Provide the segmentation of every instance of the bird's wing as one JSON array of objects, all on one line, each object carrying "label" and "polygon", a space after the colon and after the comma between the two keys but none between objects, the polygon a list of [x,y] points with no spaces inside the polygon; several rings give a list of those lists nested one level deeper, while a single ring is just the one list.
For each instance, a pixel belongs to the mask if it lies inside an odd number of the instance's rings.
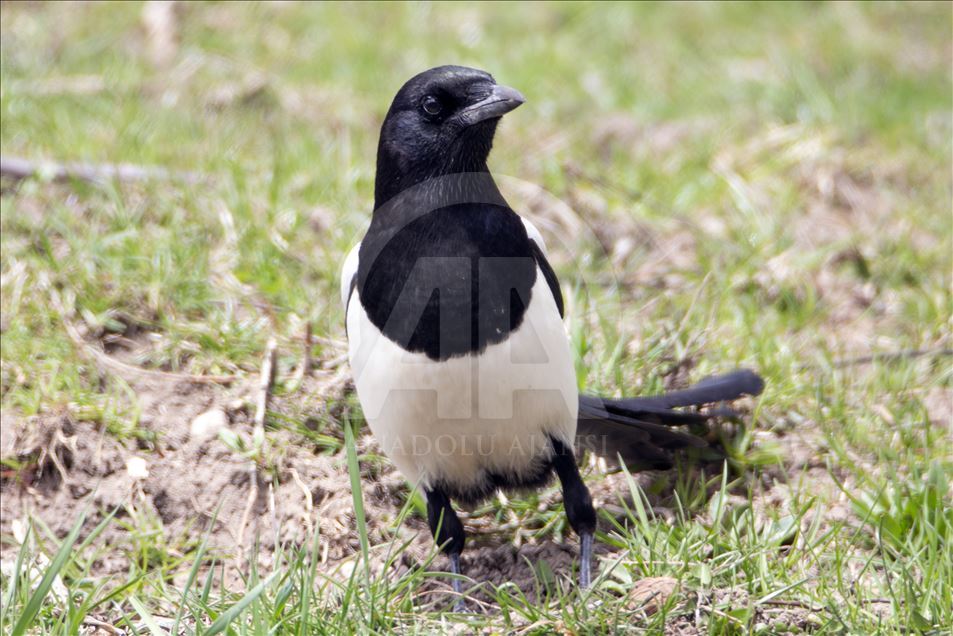
[{"label": "bird's wing", "polygon": [[358,268],[360,247],[361,243],[359,242],[349,252],[342,266],[340,285],[340,291],[342,305],[346,313],[351,294],[356,284],[356,279]]},{"label": "bird's wing", "polygon": [[541,234],[532,222],[524,217],[520,217],[524,226],[531,243],[533,251],[533,256],[548,285],[553,296],[559,311],[560,317],[564,317],[564,303],[558,279],[547,259],[546,254],[546,246]]},{"label": "bird's wing", "polygon": [[547,254],[546,246],[543,238],[540,232],[532,222],[523,216],[520,217],[528,236],[533,242],[535,242],[542,252],[544,256]]}]

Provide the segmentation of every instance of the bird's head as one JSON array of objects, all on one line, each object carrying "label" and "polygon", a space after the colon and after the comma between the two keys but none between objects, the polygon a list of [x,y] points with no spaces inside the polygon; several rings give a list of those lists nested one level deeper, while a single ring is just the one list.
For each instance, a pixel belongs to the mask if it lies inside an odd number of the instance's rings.
[{"label": "bird's head", "polygon": [[405,189],[433,178],[451,174],[487,171],[486,163],[498,122],[503,115],[521,105],[526,100],[517,90],[497,84],[491,75],[481,70],[457,66],[441,66],[422,72],[406,82],[396,95],[382,125],[378,151],[375,196],[378,207]]}]

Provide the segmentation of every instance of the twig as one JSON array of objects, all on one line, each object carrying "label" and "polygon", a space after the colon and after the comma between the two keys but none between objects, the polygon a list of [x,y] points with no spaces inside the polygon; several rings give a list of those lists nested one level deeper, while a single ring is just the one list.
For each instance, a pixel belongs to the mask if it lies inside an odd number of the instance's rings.
[{"label": "twig", "polygon": [[302,361],[295,371],[289,383],[291,387],[288,392],[294,392],[301,388],[305,377],[311,372],[312,366],[311,352],[312,344],[312,324],[308,320],[305,325],[305,332],[303,336]]},{"label": "twig", "polygon": [[296,469],[291,468],[290,473],[293,480],[302,492],[305,500],[306,519],[305,520],[306,528],[309,535],[313,532],[313,526],[311,518],[313,510],[313,497],[311,492],[301,478]]},{"label": "twig", "polygon": [[816,606],[795,600],[772,599],[774,600],[762,601],[759,605],[791,607],[798,607],[816,613],[824,611],[827,608]]},{"label": "twig", "polygon": [[[459,596],[451,590],[448,590],[444,588],[437,588],[418,592],[416,595],[421,598],[428,596],[449,596],[455,598]],[[476,597],[473,595],[463,595],[466,602],[478,605],[485,609],[493,609],[493,605]],[[552,625],[548,623],[545,623],[546,627]],[[545,624],[541,622],[538,624],[542,625]]]},{"label": "twig", "polygon": [[700,629],[701,627],[701,610],[702,606],[706,604],[705,594],[703,591],[699,591],[697,595],[697,599],[695,605],[694,612],[695,626]]},{"label": "twig", "polygon": [[226,385],[238,380],[237,376],[229,375],[197,375],[168,372],[143,368],[122,362],[110,356],[102,350],[88,343],[80,333],[78,328],[71,318],[72,311],[66,308],[59,293],[49,283],[48,279],[41,278],[40,285],[48,289],[54,310],[56,311],[68,335],[80,351],[90,358],[104,371],[111,371],[124,379],[130,375],[180,382],[181,381],[197,384],[217,384]]},{"label": "twig", "polygon": [[107,622],[89,616],[83,617],[83,624],[86,625],[104,630],[117,636],[126,634],[125,631]]},{"label": "twig", "polygon": [[79,180],[97,184],[103,184],[114,180],[126,182],[136,181],[163,180],[183,181],[189,183],[196,183],[203,180],[203,176],[192,172],[172,171],[159,167],[151,167],[125,163],[116,164],[62,163],[51,161],[32,161],[25,158],[0,156],[0,175],[18,180],[34,177],[44,177],[52,181],[66,181]]},{"label": "twig", "polygon": [[322,368],[325,370],[329,370],[336,369],[343,366],[348,360],[348,353],[343,353],[322,362]]},{"label": "twig", "polygon": [[253,432],[253,443],[256,447],[254,452],[257,456],[250,459],[247,469],[249,480],[249,489],[245,507],[242,514],[237,535],[237,542],[240,550],[243,544],[244,534],[253,507],[259,495],[259,487],[258,462],[262,456],[265,448],[264,435],[264,423],[276,374],[277,348],[276,340],[272,336],[267,343],[261,370],[259,389],[257,398]]},{"label": "twig", "polygon": [[333,395],[343,390],[351,379],[351,371],[348,366],[343,364],[338,366],[329,380],[325,382],[321,392],[325,395]]},{"label": "twig", "polygon": [[573,162],[565,162],[562,167],[565,175],[573,179],[582,180],[601,188],[614,191],[634,201],[640,201],[643,197],[643,193],[637,190],[628,187],[614,181],[610,181],[601,177],[591,174],[585,171],[577,164]]},{"label": "twig", "polygon": [[311,321],[307,321],[305,329],[303,352],[303,356],[301,368],[301,373],[303,377],[309,374],[312,366],[311,353],[312,332],[313,330]]},{"label": "twig", "polygon": [[258,499],[259,491],[257,467],[253,459],[248,470],[249,476],[249,490],[246,499],[246,503],[240,521],[236,541],[239,552],[243,554],[242,547],[244,543],[244,533],[247,526],[254,503]]},{"label": "twig", "polygon": [[[945,357],[953,355],[953,349],[940,347],[924,349],[913,349],[879,353],[833,361],[830,366],[834,368],[844,368],[878,362],[894,362],[902,360],[928,356]],[[804,363],[797,366],[797,370],[822,370],[822,365],[810,363]]]},{"label": "twig", "polygon": [[[276,504],[273,481],[268,482],[268,501],[269,515],[272,526],[273,535],[273,550],[276,555],[284,552],[278,548],[280,543],[277,508]],[[272,570],[276,569],[278,564],[273,561]]]},{"label": "twig", "polygon": [[86,95],[98,93],[106,90],[106,82],[102,76],[89,74],[90,75],[79,75],[52,77],[45,79],[32,79],[28,81],[15,81],[10,84],[10,93],[35,96],[61,95],[65,94],[76,95]]},{"label": "twig", "polygon": [[176,3],[172,1],[159,1],[151,0],[144,3],[141,10],[141,20],[145,30],[146,49],[153,65],[157,67],[167,66],[176,56],[178,49],[178,31],[179,23]]},{"label": "twig", "polygon": [[[105,370],[111,371],[124,378],[129,375],[136,375],[144,377],[179,382],[186,382],[194,384],[210,384],[229,385],[237,380],[237,376],[231,375],[198,375],[168,372],[142,368],[119,361],[100,350],[85,342],[78,341],[72,332],[69,336],[82,347],[84,353],[90,356]],[[75,330],[75,326],[71,325],[66,329],[70,332],[70,327]]]},{"label": "twig", "polygon": [[347,350],[347,343],[344,341],[313,334],[311,335],[311,343],[325,345],[337,350]]},{"label": "twig", "polygon": [[271,396],[271,392],[275,381],[277,366],[277,343],[275,337],[270,337],[267,343],[261,370],[259,389],[256,405],[256,412],[254,421],[255,433],[263,436],[264,423]]}]

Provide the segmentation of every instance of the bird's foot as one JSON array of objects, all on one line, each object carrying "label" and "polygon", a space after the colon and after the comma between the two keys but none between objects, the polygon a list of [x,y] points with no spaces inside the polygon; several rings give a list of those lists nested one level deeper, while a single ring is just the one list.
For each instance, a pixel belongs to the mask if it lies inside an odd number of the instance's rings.
[{"label": "bird's foot", "polygon": [[580,589],[586,589],[590,586],[591,580],[591,565],[593,538],[593,533],[583,533],[580,538],[580,556],[579,579],[579,585]]},{"label": "bird's foot", "polygon": [[462,582],[460,578],[461,572],[459,553],[449,555],[451,573],[455,575],[452,579],[451,583],[455,598],[453,607],[453,611],[459,613],[467,611],[464,595],[462,589]]}]

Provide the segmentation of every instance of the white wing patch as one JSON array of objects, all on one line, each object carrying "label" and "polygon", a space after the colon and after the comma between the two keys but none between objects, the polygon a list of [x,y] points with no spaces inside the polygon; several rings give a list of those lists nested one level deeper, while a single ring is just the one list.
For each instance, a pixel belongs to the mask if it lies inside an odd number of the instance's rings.
[{"label": "white wing patch", "polygon": [[349,252],[343,264],[341,273],[340,290],[342,307],[347,311],[348,299],[350,295],[351,283],[358,270],[360,241]]},{"label": "white wing patch", "polygon": [[544,256],[548,256],[547,249],[542,235],[533,223],[525,217],[520,216],[522,222],[526,230],[528,237],[538,245]]}]

